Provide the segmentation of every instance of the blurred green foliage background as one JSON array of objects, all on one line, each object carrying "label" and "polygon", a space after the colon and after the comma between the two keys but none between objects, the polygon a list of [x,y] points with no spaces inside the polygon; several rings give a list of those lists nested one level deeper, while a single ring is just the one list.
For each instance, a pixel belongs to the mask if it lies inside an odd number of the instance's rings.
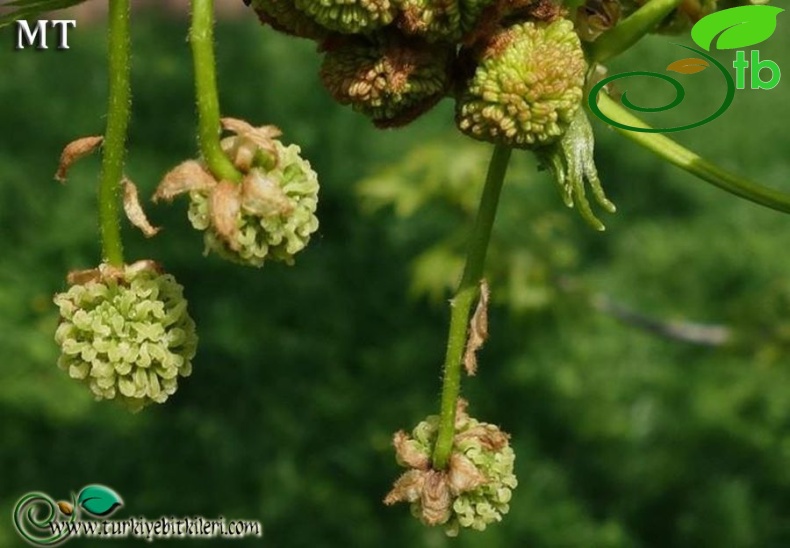
[{"label": "blurred green foliage background", "polygon": [[[133,416],[109,402],[94,403],[86,390],[56,368],[54,293],[64,289],[66,272],[97,265],[96,157],[77,164],[65,188],[51,181],[62,146],[74,138],[102,132],[106,85],[103,26],[77,28],[68,52],[12,51],[10,30],[0,32],[0,514],[0,546],[22,546],[11,525],[11,509],[21,495],[37,489],[60,499],[90,483],[109,484],[123,496],[126,506],[115,517],[174,515],[258,519],[264,523],[264,539],[237,542],[239,546],[479,547],[590,548],[778,548],[790,545],[790,373],[786,356],[790,339],[789,218],[722,193],[667,165],[597,123],[599,172],[620,212],[603,218],[609,231],[595,234],[562,204],[552,184],[525,152],[515,154],[495,232],[489,271],[495,303],[479,375],[464,382],[472,414],[512,433],[520,484],[506,520],[482,534],[469,532],[452,541],[414,521],[405,507],[385,508],[380,502],[399,472],[390,447],[391,434],[436,412],[450,289],[458,277],[462,250],[491,148],[456,135],[449,101],[407,129],[379,133],[362,117],[332,103],[317,81],[319,58],[312,45],[263,30],[253,16],[218,26],[218,62],[224,114],[279,125],[310,159],[322,181],[319,234],[293,267],[272,264],[255,271],[201,256],[202,238],[188,226],[184,203],[148,207],[151,219],[167,228],[152,242],[125,228],[127,260],[159,260],[185,287],[201,339],[193,373],[168,403]],[[166,20],[147,10],[134,21],[134,110],[127,171],[147,197],[168,169],[195,154],[195,117],[185,20]],[[787,191],[790,81],[769,92],[739,91],[732,109],[710,124],[677,138],[730,168]],[[667,339],[616,317],[601,302],[615,302],[656,323],[699,322],[726,327],[726,344],[707,346]],[[668,37],[651,37],[612,64],[612,70],[660,70],[681,55]],[[790,34],[779,32],[761,47],[761,56],[790,68]],[[702,110],[718,100],[715,82],[689,83],[689,110]],[[662,100],[652,81],[641,87],[642,102]],[[71,541],[78,546],[111,546],[131,543]],[[183,547],[223,543],[178,541]]]}]

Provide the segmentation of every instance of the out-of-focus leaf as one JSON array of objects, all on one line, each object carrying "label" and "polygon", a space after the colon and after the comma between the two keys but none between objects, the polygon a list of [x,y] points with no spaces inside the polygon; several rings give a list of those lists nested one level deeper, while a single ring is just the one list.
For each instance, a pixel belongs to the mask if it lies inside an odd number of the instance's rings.
[{"label": "out-of-focus leaf", "polygon": [[456,138],[443,142],[428,143],[415,148],[398,163],[377,173],[361,182],[358,187],[364,206],[373,210],[392,206],[399,217],[408,217],[436,198],[445,199],[453,205],[457,205],[469,212],[473,212],[477,203],[480,186],[485,177],[486,164],[489,153],[487,147],[477,144],[469,145],[464,139]]},{"label": "out-of-focus leaf", "polygon": [[85,2],[88,0],[16,0],[7,3],[0,7],[0,28],[7,26],[20,19],[36,18],[47,12],[68,8]]}]

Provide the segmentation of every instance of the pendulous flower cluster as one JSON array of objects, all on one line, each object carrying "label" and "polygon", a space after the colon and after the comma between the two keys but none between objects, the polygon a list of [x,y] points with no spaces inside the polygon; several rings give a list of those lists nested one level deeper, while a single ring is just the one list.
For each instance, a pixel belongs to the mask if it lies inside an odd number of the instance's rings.
[{"label": "pendulous flower cluster", "polygon": [[563,9],[551,0],[252,0],[251,4],[263,22],[283,32],[317,41],[324,58],[320,73],[322,82],[335,100],[369,117],[377,127],[397,127],[411,122],[448,96],[456,98],[456,122],[461,131],[474,138],[521,148],[533,148],[557,140],[580,105],[586,69],[580,42]]},{"label": "pendulous flower cluster", "polygon": [[[261,21],[279,31],[316,41],[323,56],[319,78],[334,99],[367,116],[379,128],[399,127],[414,121],[447,96],[455,100],[455,122],[460,131],[473,139],[534,151],[555,176],[567,205],[578,205],[583,218],[598,230],[604,226],[592,213],[584,193],[585,181],[591,182],[597,202],[610,212],[614,210],[600,188],[592,159],[592,134],[575,130],[573,139],[564,139],[572,127],[585,128],[582,105],[588,66],[578,33],[591,40],[616,23],[621,13],[621,0],[590,0],[574,12],[575,23],[558,0],[250,0]],[[588,149],[585,158],[579,154],[584,146]]]},{"label": "pendulous flower cluster", "polygon": [[453,451],[446,470],[432,469],[431,454],[438,435],[439,416],[431,416],[417,425],[410,435],[403,431],[396,432],[393,442],[398,463],[409,469],[396,482],[383,501],[389,505],[399,502],[409,502],[413,515],[427,525],[444,527],[448,536],[456,536],[462,527],[482,531],[491,523],[499,522],[509,510],[509,502],[517,481],[513,471],[515,455],[509,444],[509,436],[494,425],[477,421],[466,413],[467,402],[460,400],[457,407]]},{"label": "pendulous flower cluster", "polygon": [[60,322],[54,338],[62,350],[57,364],[73,378],[87,385],[97,400],[116,399],[135,412],[152,403],[163,403],[177,390],[178,377],[190,376],[197,343],[195,324],[187,312],[187,302],[183,296],[183,287],[153,261],[141,261],[118,268],[103,263],[96,269],[71,273],[68,278],[70,289],[53,297],[60,311]]},{"label": "pendulous flower cluster", "polygon": [[308,244],[311,234],[318,229],[318,220],[316,214],[319,186],[317,176],[307,161],[301,157],[298,145],[284,145],[278,138],[281,132],[274,126],[253,127],[240,120],[227,118],[222,120],[225,129],[235,134],[220,141],[223,151],[244,177],[240,183],[216,179],[202,162],[192,160],[182,163],[165,176],[154,197],[155,201],[160,199],[171,200],[182,193],[188,193],[190,200],[188,216],[193,228],[203,231],[206,253],[214,252],[226,259],[240,264],[261,267],[267,259],[293,264],[295,255]]}]

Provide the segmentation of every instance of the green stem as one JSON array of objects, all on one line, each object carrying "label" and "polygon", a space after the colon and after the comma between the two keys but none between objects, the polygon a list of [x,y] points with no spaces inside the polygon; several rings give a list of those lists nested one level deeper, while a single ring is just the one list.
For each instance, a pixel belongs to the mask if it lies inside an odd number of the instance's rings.
[{"label": "green stem", "polygon": [[214,23],[214,0],[192,0],[192,24],[189,36],[194,61],[195,81],[199,122],[199,145],[202,156],[209,169],[218,180],[242,181],[242,176],[221,149],[220,140],[220,113],[215,68],[213,29]]},{"label": "green stem", "polygon": [[603,34],[589,46],[590,59],[595,62],[603,62],[627,50],[646,34],[651,31],[668,15],[681,4],[683,0],[651,0],[615,27]]},{"label": "green stem", "polygon": [[456,407],[460,392],[461,370],[461,362],[466,343],[469,316],[472,305],[479,292],[479,283],[483,275],[487,250],[499,200],[500,194],[511,152],[509,147],[496,145],[489,166],[487,177],[467,253],[467,257],[462,279],[456,294],[451,303],[451,316],[445,362],[441,401],[441,413],[438,437],[433,453],[433,467],[438,470],[445,468],[451,455],[455,431],[455,421]]},{"label": "green stem", "polygon": [[109,0],[109,26],[108,49],[109,73],[109,101],[106,130],[103,143],[102,169],[99,190],[99,215],[103,260],[112,265],[123,266],[123,249],[120,230],[119,216],[120,182],[122,178],[126,148],[126,139],[131,107],[130,70],[130,0]]},{"label": "green stem", "polygon": [[[790,214],[790,194],[770,188],[727,171],[708,161],[662,134],[637,132],[614,127],[614,130],[673,164],[723,190],[761,205]],[[602,113],[613,121],[636,127],[650,128],[648,125],[604,93],[598,95],[598,105]]]}]

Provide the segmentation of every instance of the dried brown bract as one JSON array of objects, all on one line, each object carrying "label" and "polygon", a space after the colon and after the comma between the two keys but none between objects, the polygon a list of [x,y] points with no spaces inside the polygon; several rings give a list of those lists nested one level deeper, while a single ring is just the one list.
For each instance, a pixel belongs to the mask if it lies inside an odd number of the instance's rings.
[{"label": "dried brown bract", "polygon": [[488,307],[490,295],[489,285],[483,278],[480,282],[480,294],[478,303],[476,309],[470,322],[468,337],[463,361],[466,372],[469,376],[474,376],[477,371],[477,352],[483,345],[488,337]]},{"label": "dried brown bract", "polygon": [[68,171],[73,164],[80,159],[94,152],[103,143],[103,136],[91,136],[80,138],[66,145],[61,155],[58,168],[54,178],[61,183],[65,183]]},{"label": "dried brown bract", "polygon": [[198,161],[190,160],[180,164],[167,173],[157,189],[152,199],[157,202],[161,199],[170,202],[176,197],[184,193],[194,191],[207,191],[217,184],[214,179]]},{"label": "dried brown bract", "polygon": [[127,178],[122,179],[123,195],[123,204],[125,213],[130,222],[136,227],[140,229],[147,238],[155,236],[161,229],[161,227],[155,227],[151,225],[140,203],[138,191],[136,185]]}]

